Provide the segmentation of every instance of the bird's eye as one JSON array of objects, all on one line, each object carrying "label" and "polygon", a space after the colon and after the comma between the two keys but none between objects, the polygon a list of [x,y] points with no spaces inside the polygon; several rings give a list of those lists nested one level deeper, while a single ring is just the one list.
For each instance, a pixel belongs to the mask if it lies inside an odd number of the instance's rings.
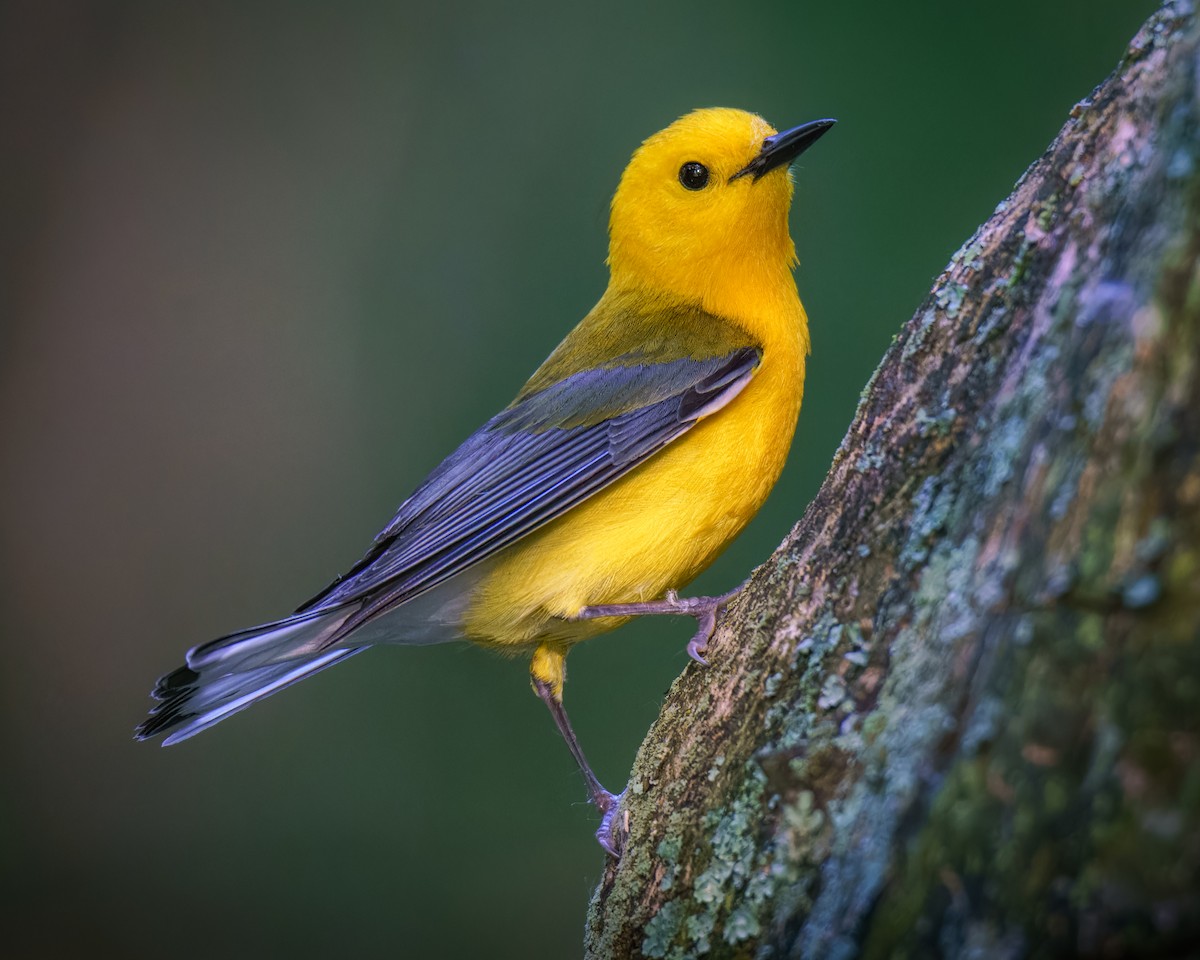
[{"label": "bird's eye", "polygon": [[689,190],[699,190],[704,188],[709,180],[709,169],[700,163],[695,161],[688,161],[681,166],[678,176],[680,183]]}]

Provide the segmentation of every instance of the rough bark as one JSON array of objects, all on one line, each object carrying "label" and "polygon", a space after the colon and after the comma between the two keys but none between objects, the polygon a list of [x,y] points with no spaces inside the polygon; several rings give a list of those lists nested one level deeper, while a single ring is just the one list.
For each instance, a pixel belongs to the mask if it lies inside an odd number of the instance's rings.
[{"label": "rough bark", "polygon": [[676,682],[637,757],[622,814],[630,828],[624,855],[610,864],[593,898],[585,935],[588,957],[1133,957],[1181,955],[1200,940],[1200,222],[1200,31],[1189,2],[1168,2],[1134,39],[1116,73],[1077,108],[1049,150],[955,257],[881,362],[817,498],[726,619],[712,646],[710,668],[690,667]]}]

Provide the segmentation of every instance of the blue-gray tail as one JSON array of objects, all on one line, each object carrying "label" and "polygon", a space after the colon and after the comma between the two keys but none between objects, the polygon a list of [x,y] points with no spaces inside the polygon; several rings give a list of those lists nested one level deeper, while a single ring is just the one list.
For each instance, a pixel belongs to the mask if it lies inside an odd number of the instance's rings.
[{"label": "blue-gray tail", "polygon": [[140,740],[167,733],[163,746],[180,742],[284,688],[361,652],[367,647],[328,647],[327,642],[357,607],[357,603],[331,609],[310,611],[211,641],[188,651],[186,665],[159,679],[151,695],[160,702],[135,730],[135,737]]}]

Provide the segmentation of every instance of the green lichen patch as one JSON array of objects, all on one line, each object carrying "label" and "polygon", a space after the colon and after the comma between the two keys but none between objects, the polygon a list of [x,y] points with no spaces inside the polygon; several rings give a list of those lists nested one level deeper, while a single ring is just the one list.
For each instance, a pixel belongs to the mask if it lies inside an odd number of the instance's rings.
[{"label": "green lichen patch", "polygon": [[649,958],[666,958],[683,922],[683,904],[677,901],[669,901],[660,907],[658,911],[646,925],[645,936],[641,945],[642,954]]}]

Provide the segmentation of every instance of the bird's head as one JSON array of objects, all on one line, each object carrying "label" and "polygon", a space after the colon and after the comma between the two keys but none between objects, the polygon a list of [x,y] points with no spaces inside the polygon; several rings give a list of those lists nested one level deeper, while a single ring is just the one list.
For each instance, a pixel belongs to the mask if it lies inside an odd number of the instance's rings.
[{"label": "bird's head", "polygon": [[789,164],[833,125],[833,120],[819,120],[779,133],[758,116],[736,109],[714,108],[692,111],[646,140],[631,158],[618,187],[611,208],[609,264],[614,284],[642,286],[704,301],[714,282],[722,285],[741,276],[745,282],[755,282],[763,272],[788,272],[796,260],[787,220],[793,192]]}]

